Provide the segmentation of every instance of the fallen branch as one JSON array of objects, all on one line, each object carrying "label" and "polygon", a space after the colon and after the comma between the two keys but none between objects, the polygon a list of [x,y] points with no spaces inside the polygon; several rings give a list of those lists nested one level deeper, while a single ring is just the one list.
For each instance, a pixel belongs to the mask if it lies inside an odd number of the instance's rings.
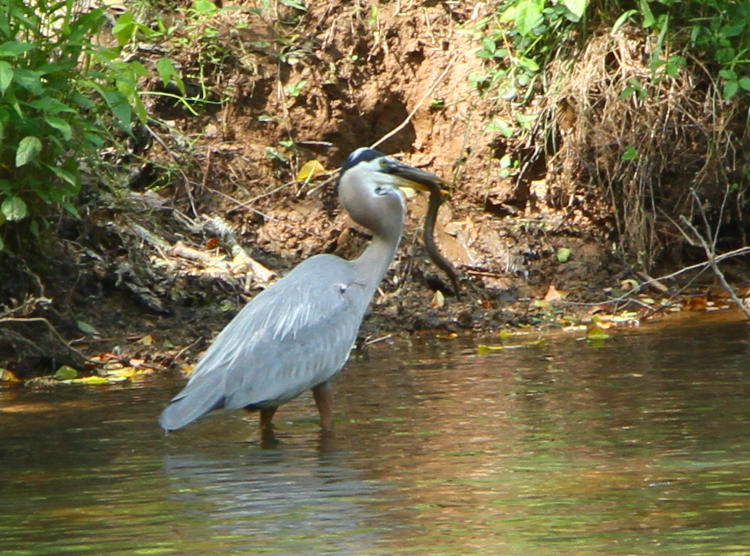
[{"label": "fallen branch", "polygon": [[205,220],[204,227],[210,232],[218,236],[232,254],[234,264],[248,267],[256,281],[266,286],[277,274],[260,263],[251,257],[239,243],[237,239],[234,231],[228,223],[219,217],[215,217]]},{"label": "fallen branch", "polygon": [[700,243],[708,258],[708,263],[721,284],[735,303],[742,311],[749,320],[750,318],[750,309],[747,308],[727,280],[716,261],[716,255],[712,246],[708,245],[705,239],[690,221],[682,213],[679,220],[690,230]]},{"label": "fallen branch", "polygon": [[[38,356],[52,361],[53,365],[60,363],[69,365],[80,369],[87,363],[94,364],[98,363],[90,359],[74,348],[65,340],[51,323],[45,317],[6,317],[0,319],[0,337],[6,337],[12,346],[21,365],[26,367],[28,356],[23,358],[23,348],[28,352],[34,353]],[[36,330],[26,328],[29,326],[33,328],[43,324],[48,337]]]}]

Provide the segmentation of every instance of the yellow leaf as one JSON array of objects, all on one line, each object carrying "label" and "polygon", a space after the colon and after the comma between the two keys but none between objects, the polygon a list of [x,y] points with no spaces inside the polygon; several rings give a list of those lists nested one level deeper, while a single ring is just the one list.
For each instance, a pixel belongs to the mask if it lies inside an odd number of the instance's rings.
[{"label": "yellow leaf", "polygon": [[594,340],[592,341],[601,340],[606,340],[612,337],[599,326],[593,326],[587,330],[586,336],[588,340]]},{"label": "yellow leaf", "polygon": [[122,380],[130,379],[136,374],[137,370],[132,367],[122,367],[124,368],[114,370],[110,370],[106,371],[107,378],[110,380],[115,379],[124,379]]},{"label": "yellow leaf", "polygon": [[95,375],[93,375],[78,379],[84,384],[106,384],[109,382],[107,378]]},{"label": "yellow leaf", "polygon": [[297,181],[308,181],[312,179],[321,174],[327,173],[324,167],[318,160],[310,160],[303,165],[300,169],[297,175]]},{"label": "yellow leaf", "polygon": [[432,307],[437,308],[443,307],[445,303],[445,299],[443,294],[440,290],[436,290],[430,304]]},{"label": "yellow leaf", "polygon": [[150,346],[153,344],[154,340],[151,334],[147,334],[147,335],[143,337],[138,342],[146,346]]},{"label": "yellow leaf", "polygon": [[510,331],[506,329],[501,329],[497,334],[498,337],[502,340],[506,340],[511,338],[514,334]]},{"label": "yellow leaf", "polygon": [[505,348],[501,345],[495,345],[479,344],[477,347],[478,353],[483,355],[488,354],[494,351],[499,351]]},{"label": "yellow leaf", "polygon": [[541,337],[534,340],[532,340],[528,341],[524,344],[528,346],[539,347],[545,347],[546,343],[546,339],[543,337]]}]

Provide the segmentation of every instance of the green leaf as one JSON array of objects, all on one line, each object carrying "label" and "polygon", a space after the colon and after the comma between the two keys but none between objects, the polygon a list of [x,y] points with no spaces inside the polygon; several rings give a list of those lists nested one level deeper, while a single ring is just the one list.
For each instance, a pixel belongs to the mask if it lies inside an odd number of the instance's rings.
[{"label": "green leaf", "polygon": [[70,194],[74,194],[78,192],[79,186],[79,182],[75,175],[59,167],[53,166],[47,166],[55,175],[65,182],[72,186],[72,191],[71,189]]},{"label": "green leaf", "polygon": [[125,12],[119,17],[117,19],[112,29],[112,32],[115,36],[119,44],[123,46],[129,42],[134,36],[137,30],[137,23],[132,13],[130,12]]},{"label": "green leaf", "polygon": [[50,126],[60,131],[64,138],[64,139],[68,140],[72,139],[73,134],[72,129],[68,122],[61,118],[54,116],[48,116],[44,119]]},{"label": "green leaf", "polygon": [[519,33],[524,36],[530,35],[534,28],[541,23],[543,19],[542,15],[542,11],[538,3],[532,0],[526,0],[518,6],[518,8],[515,19],[516,26]]},{"label": "green leaf", "polygon": [[194,4],[194,9],[196,13],[203,15],[211,15],[219,11],[217,7],[214,3],[209,0],[196,0]]},{"label": "green leaf", "polygon": [[132,109],[125,96],[118,91],[104,91],[104,97],[112,112],[119,121],[123,129],[130,131],[132,117]]},{"label": "green leaf", "polygon": [[67,365],[63,365],[55,372],[54,378],[61,380],[68,380],[76,378],[78,375],[78,371],[75,369]]},{"label": "green leaf", "polygon": [[557,254],[557,258],[560,263],[564,263],[568,261],[569,260],[571,255],[571,250],[566,247],[562,247],[558,249]]},{"label": "green leaf", "polygon": [[639,152],[635,147],[631,146],[627,146],[624,150],[621,156],[621,161],[627,161],[635,159],[639,156]]},{"label": "green leaf", "polygon": [[8,221],[19,221],[26,217],[28,213],[26,204],[18,195],[5,199],[0,207],[0,210]]},{"label": "green leaf", "polygon": [[516,14],[518,10],[518,6],[512,5],[503,12],[500,17],[500,23],[506,23],[514,21],[516,18]]},{"label": "green leaf", "polygon": [[738,83],[741,88],[746,91],[750,91],[750,77],[743,77],[739,79]]},{"label": "green leaf", "polygon": [[61,112],[76,113],[76,110],[54,98],[49,96],[45,96],[27,103],[31,106],[48,114],[56,114]]},{"label": "green leaf", "polygon": [[170,59],[166,56],[159,59],[156,65],[157,71],[164,85],[168,85],[172,78],[176,73],[173,65]]},{"label": "green leaf", "polygon": [[623,13],[615,22],[610,32],[613,37],[619,29],[631,16],[637,14],[638,10],[632,9]]},{"label": "green leaf", "polygon": [[33,44],[25,42],[15,41],[9,41],[0,45],[0,57],[9,57],[14,58],[26,52],[35,48]]},{"label": "green leaf", "polygon": [[538,114],[525,114],[520,112],[516,114],[516,119],[523,129],[530,129],[531,125],[535,122],[538,117]]},{"label": "green leaf", "polygon": [[78,92],[74,92],[71,97],[71,101],[77,106],[86,110],[94,109],[96,107],[96,103],[94,102],[88,97]]},{"label": "green leaf", "polygon": [[14,73],[14,81],[21,87],[36,95],[40,95],[44,93],[41,81],[42,74],[40,72],[24,69],[16,69]]},{"label": "green leaf", "polygon": [[25,136],[19,143],[16,153],[16,167],[20,167],[35,159],[41,151],[42,147],[41,141],[36,136]]},{"label": "green leaf", "polygon": [[646,28],[652,27],[655,22],[655,18],[650,8],[648,0],[640,0],[639,3],[640,12],[643,17],[643,26]]},{"label": "green leaf", "polygon": [[724,86],[723,91],[724,100],[728,100],[734,97],[738,91],[739,87],[739,81],[727,81]]},{"label": "green leaf", "polygon": [[487,130],[492,131],[498,131],[505,137],[509,139],[513,137],[514,131],[512,127],[508,123],[501,119],[497,118],[493,118],[493,119],[486,127]]},{"label": "green leaf", "polygon": [[70,202],[66,202],[62,204],[63,208],[66,210],[76,218],[80,218],[80,214],[76,206]]},{"label": "green leaf", "polygon": [[720,31],[720,35],[727,38],[734,37],[741,35],[745,29],[746,25],[745,19],[741,17],[736,19],[734,23],[722,27]]},{"label": "green leaf", "polygon": [[4,242],[2,236],[0,236],[0,252],[4,250]]},{"label": "green leaf", "polygon": [[300,11],[306,12],[308,11],[306,6],[300,2],[299,2],[292,0],[280,0],[282,4],[291,7]]},{"label": "green leaf", "polygon": [[587,6],[588,0],[562,0],[565,6],[575,17],[577,22],[583,15],[585,11]]},{"label": "green leaf", "polygon": [[540,68],[536,61],[532,59],[523,56],[519,56],[518,61],[519,65],[525,69],[531,72],[537,72]]},{"label": "green leaf", "polygon": [[10,64],[4,61],[0,61],[0,93],[4,94],[6,90],[10,84],[12,80],[14,72]]},{"label": "green leaf", "polygon": [[93,335],[99,335],[98,330],[92,325],[84,321],[76,321],[76,326],[77,324],[78,329],[86,334]]},{"label": "green leaf", "polygon": [[157,70],[164,83],[165,87],[171,79],[176,83],[182,95],[186,95],[186,89],[184,83],[179,74],[176,70],[171,60],[166,57],[162,57],[157,63]]},{"label": "green leaf", "polygon": [[307,84],[307,81],[303,79],[296,83],[292,84],[288,84],[286,88],[288,94],[295,98],[299,96],[304,88]]}]

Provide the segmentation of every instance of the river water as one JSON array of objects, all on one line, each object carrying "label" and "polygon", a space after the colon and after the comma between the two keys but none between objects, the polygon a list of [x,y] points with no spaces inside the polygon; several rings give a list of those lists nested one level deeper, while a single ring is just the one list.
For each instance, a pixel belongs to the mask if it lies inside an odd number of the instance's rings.
[{"label": "river water", "polygon": [[155,422],[161,409],[179,387],[177,377],[158,376],[133,385],[39,388],[0,388],[0,551],[4,555],[49,554],[240,554],[263,553],[346,554],[750,554],[750,324],[724,317],[642,330],[617,331],[612,339],[594,346],[569,333],[529,346],[523,337],[510,339],[505,349],[481,355],[472,339],[413,338],[374,346],[353,358],[337,382],[336,435],[320,437],[313,401],[308,394],[281,408],[275,417],[280,445],[268,450],[258,443],[257,417],[237,412],[216,413],[179,432],[164,435]]}]

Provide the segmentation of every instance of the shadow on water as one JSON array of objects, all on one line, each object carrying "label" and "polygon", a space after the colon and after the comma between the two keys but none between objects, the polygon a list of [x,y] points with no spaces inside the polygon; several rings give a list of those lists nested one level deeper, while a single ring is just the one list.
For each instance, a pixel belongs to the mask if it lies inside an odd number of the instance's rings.
[{"label": "shadow on water", "polygon": [[377,345],[352,361],[337,384],[336,435],[320,436],[312,398],[305,396],[283,407],[277,415],[278,447],[263,450],[258,440],[257,415],[219,413],[165,437],[154,421],[176,386],[161,376],[141,386],[35,390],[16,388],[0,390],[0,517],[4,525],[0,543],[2,554],[203,553],[267,553],[390,554],[404,551],[433,554],[466,553],[542,554],[718,552],[743,554],[750,552],[750,332],[746,322],[718,322],[618,333],[613,340],[596,347],[566,336],[532,347],[515,340],[502,351],[480,356],[472,343],[429,340],[397,348]]}]

